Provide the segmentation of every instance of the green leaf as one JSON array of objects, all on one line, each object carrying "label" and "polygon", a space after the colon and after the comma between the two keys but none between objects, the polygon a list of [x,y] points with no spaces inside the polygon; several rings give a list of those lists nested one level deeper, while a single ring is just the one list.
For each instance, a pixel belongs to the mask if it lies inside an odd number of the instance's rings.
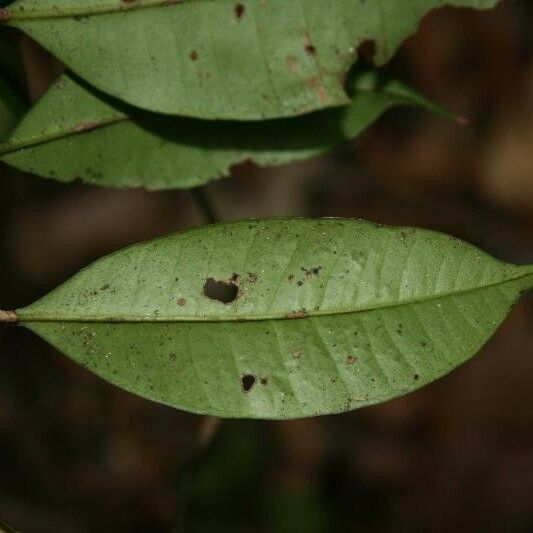
[{"label": "green leaf", "polygon": [[325,151],[357,136],[386,110],[395,105],[414,105],[450,117],[447,113],[403,84],[373,71],[362,71],[351,81],[353,97],[350,107],[326,110],[300,117],[258,122],[207,121],[152,114],[122,105],[94,92],[71,77],[63,76],[30,112],[5,144],[0,146],[0,159],[21,169],[66,182],[79,178],[89,183],[110,186],[141,186],[151,189],[194,187],[228,174],[232,165],[248,160],[260,165],[278,165],[307,158]]},{"label": "green leaf", "polygon": [[6,524],[0,521],[0,533],[17,533],[17,532]]},{"label": "green leaf", "polygon": [[498,0],[340,0],[331,3],[320,0],[243,0],[239,2],[232,0],[139,0],[127,2],[123,0],[18,0],[3,12],[3,20],[34,38],[75,72],[98,88],[135,106],[162,113],[213,119],[260,119],[291,116],[323,108],[347,104],[349,100],[343,86],[346,74],[357,59],[359,45],[365,41],[375,42],[375,62],[381,66],[388,60],[406,37],[415,31],[422,17],[431,9],[446,5],[480,8],[492,8]]},{"label": "green leaf", "polygon": [[234,222],[195,229],[125,249],[94,263],[44,298],[17,313],[19,321],[84,366],[113,383],[142,396],[189,411],[219,416],[285,419],[346,411],[406,394],[438,378],[473,356],[498,328],[521,293],[533,286],[533,265],[517,266],[500,262],[470,245],[443,234],[419,229],[385,227],[362,221],[341,219],[276,219]]}]

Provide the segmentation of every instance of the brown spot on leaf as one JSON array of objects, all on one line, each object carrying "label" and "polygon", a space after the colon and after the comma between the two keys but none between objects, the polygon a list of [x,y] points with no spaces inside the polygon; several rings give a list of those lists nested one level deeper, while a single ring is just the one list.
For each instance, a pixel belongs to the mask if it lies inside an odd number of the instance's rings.
[{"label": "brown spot on leaf", "polygon": [[178,305],[182,307],[186,305],[187,302],[185,298],[181,297],[177,299],[177,301]]},{"label": "brown spot on leaf", "polygon": [[100,122],[94,121],[90,121],[82,123],[81,123],[76,126],[75,125],[74,132],[79,133],[81,133],[89,131],[97,128],[101,126]]},{"label": "brown spot on leaf", "polygon": [[263,386],[267,386],[268,384],[268,377],[264,376],[260,378],[260,384]]},{"label": "brown spot on leaf", "polygon": [[239,20],[244,16],[245,12],[245,6],[241,3],[237,3],[234,8],[235,17]]},{"label": "brown spot on leaf", "polygon": [[355,363],[356,361],[356,357],[353,355],[348,355],[346,358],[346,364],[351,365]]},{"label": "brown spot on leaf", "polygon": [[189,56],[192,61],[197,61],[198,59],[198,54],[196,50],[192,50]]},{"label": "brown spot on leaf", "polygon": [[310,35],[306,32],[305,36],[304,49],[307,54],[311,56],[316,56],[317,54],[317,50],[312,41]]},{"label": "brown spot on leaf", "polygon": [[321,79],[317,76],[313,76],[306,81],[306,83],[315,93],[318,99],[322,103],[326,103],[329,101],[329,97],[322,83]]},{"label": "brown spot on leaf", "polygon": [[299,66],[298,61],[296,57],[291,55],[286,56],[286,61],[288,69],[291,74],[296,74],[298,71]]},{"label": "brown spot on leaf", "polygon": [[292,311],[286,315],[286,319],[291,319],[304,318],[309,316],[309,313],[305,310],[307,309],[299,309],[301,310]]}]

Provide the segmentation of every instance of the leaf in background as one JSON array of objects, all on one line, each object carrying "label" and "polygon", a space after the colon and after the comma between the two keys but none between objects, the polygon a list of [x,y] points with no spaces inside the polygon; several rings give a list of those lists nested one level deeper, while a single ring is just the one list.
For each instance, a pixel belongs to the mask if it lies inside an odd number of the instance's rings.
[{"label": "leaf in background", "polygon": [[13,129],[22,116],[25,110],[25,106],[23,101],[17,91],[6,81],[0,77],[0,141],[6,138]]},{"label": "leaf in background", "polygon": [[0,159],[22,170],[67,182],[79,178],[88,183],[118,187],[142,186],[151,189],[194,187],[229,174],[232,165],[248,160],[262,166],[283,164],[307,158],[328,150],[357,136],[386,110],[394,105],[413,105],[450,117],[447,113],[403,84],[372,71],[364,71],[353,80],[353,102],[346,108],[321,111],[302,117],[259,122],[208,121],[166,116],[139,111],[131,107],[117,104],[95,93],[69,76],[62,77],[30,112],[5,144],[0,146]]},{"label": "leaf in background", "polygon": [[18,47],[18,35],[9,28],[0,28],[0,143],[4,141],[25,112],[27,106],[22,95],[22,86],[23,72],[21,60]]},{"label": "leaf in background", "polygon": [[3,12],[3,19],[35,39],[79,75],[101,90],[141,108],[162,113],[213,119],[260,119],[291,116],[323,108],[347,104],[349,100],[343,88],[345,76],[356,60],[361,42],[372,41],[375,45],[375,61],[380,65],[389,60],[402,41],[415,30],[423,16],[431,9],[446,5],[480,8],[492,8],[498,0],[340,0],[331,3],[320,0],[242,0],[190,1],[146,0],[17,0]]},{"label": "leaf in background", "polygon": [[[219,416],[285,419],[346,411],[406,394],[442,376],[474,355],[498,328],[522,292],[533,287],[533,266],[516,266],[499,262],[471,245],[439,233],[417,229],[385,227],[362,221],[339,219],[270,219],[220,224],[192,230],[125,249],[96,262],[44,298],[17,313],[19,321],[78,362],[112,383],[142,396],[189,411]],[[7,313],[3,321],[17,319],[15,315]]]},{"label": "leaf in background", "polygon": [[22,85],[25,77],[24,70],[22,64],[19,47],[20,34],[15,30],[8,27],[2,27],[0,30],[0,72],[2,73],[2,77],[8,77],[15,83]]},{"label": "leaf in background", "polygon": [[17,532],[6,524],[0,521],[0,533],[17,533]]}]

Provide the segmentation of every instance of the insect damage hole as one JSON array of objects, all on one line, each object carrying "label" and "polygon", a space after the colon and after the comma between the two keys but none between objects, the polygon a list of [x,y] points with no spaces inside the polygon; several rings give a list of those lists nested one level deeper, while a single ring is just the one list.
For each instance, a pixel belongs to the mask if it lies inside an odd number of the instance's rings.
[{"label": "insect damage hole", "polygon": [[222,281],[218,281],[212,278],[208,278],[204,285],[204,295],[213,300],[218,301],[224,304],[228,304],[236,300],[239,290],[237,285],[232,282]]},{"label": "insect damage hole", "polygon": [[244,392],[249,392],[255,384],[256,380],[255,376],[251,375],[252,374],[248,374],[243,376],[241,380],[242,388]]}]

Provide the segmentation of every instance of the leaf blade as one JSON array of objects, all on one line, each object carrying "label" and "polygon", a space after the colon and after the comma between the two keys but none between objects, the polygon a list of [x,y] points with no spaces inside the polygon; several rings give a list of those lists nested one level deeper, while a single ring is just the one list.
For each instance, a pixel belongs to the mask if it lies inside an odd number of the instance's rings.
[{"label": "leaf blade", "polygon": [[142,113],[132,108],[118,104],[91,90],[71,77],[63,76],[30,112],[5,144],[0,146],[0,159],[21,169],[66,182],[79,178],[89,183],[108,186],[142,186],[151,190],[174,187],[185,188],[201,185],[211,180],[228,175],[232,166],[244,161],[252,161],[261,166],[286,164],[319,154],[357,136],[386,110],[397,105],[417,106],[448,118],[453,116],[400,82],[373,71],[362,71],[353,78],[353,102],[345,109],[329,110],[302,117],[256,123],[212,122]]},{"label": "leaf blade", "polygon": [[[17,312],[24,324],[86,367],[119,386],[153,400],[191,411],[226,417],[291,418],[346,411],[408,393],[452,370],[476,353],[497,329],[521,293],[533,286],[533,268],[502,264],[463,242],[431,232],[381,227],[359,221],[339,220],[290,220],[251,221],[213,226],[132,247],[96,263],[35,305]],[[302,285],[284,279],[281,290],[269,281],[271,291],[284,292],[276,307],[271,292],[260,286],[262,279],[284,278],[288,271],[270,258],[289,253],[305,266],[309,257],[332,260],[316,274],[312,269]],[[353,259],[352,252],[364,252],[356,256],[365,267],[348,272],[349,285],[364,288],[343,313],[324,296],[324,280],[335,281],[334,297],[341,301],[348,287],[335,273],[344,273],[347,262],[334,257],[333,250],[352,241],[343,257]],[[233,280],[241,294],[234,303],[223,304],[204,295],[202,284],[208,275],[221,280],[238,265],[243,269],[255,268]],[[101,293],[109,294],[118,306],[130,294],[128,309],[145,322],[109,320]],[[293,296],[301,289],[323,297],[319,308],[292,317],[286,310],[300,310],[303,299]],[[258,255],[250,248],[250,228],[269,228]],[[155,314],[153,304],[162,309],[165,297],[173,301],[175,321]],[[107,277],[112,270],[135,281],[131,286],[121,287]],[[248,298],[258,310],[275,309],[268,317],[259,313],[251,316],[246,305],[238,303]],[[183,309],[195,305],[194,297],[186,293],[189,284],[202,303],[194,317]],[[170,255],[179,263],[179,278],[160,259]],[[60,301],[71,314],[70,319],[60,321],[54,314]],[[297,232],[306,245],[293,252]],[[78,304],[86,319],[79,323],[75,308]],[[208,242],[214,253],[206,255],[201,242]],[[163,245],[161,256],[154,254],[154,247]],[[172,252],[165,244],[180,241]],[[139,283],[149,286],[149,294],[139,289]],[[400,253],[410,249],[408,262]],[[247,243],[238,247],[230,246],[237,241]],[[427,252],[442,252],[432,259]],[[284,230],[275,243],[272,237]],[[97,270],[105,262],[109,268]]]},{"label": "leaf blade", "polygon": [[357,58],[359,44],[367,39],[376,43],[376,64],[384,64],[405,38],[415,30],[422,17],[430,10],[445,5],[479,8],[492,8],[498,0],[426,0],[414,3],[409,0],[375,0],[363,3],[345,0],[326,5],[319,0],[305,0],[298,2],[243,0],[238,11],[233,0],[174,2],[139,1],[129,6],[121,1],[96,1],[17,0],[8,11],[10,24],[33,37],[79,75],[100,89],[135,106],[156,112],[201,118],[252,120],[293,116],[319,109],[348,104],[348,99],[343,86],[344,77]]}]

